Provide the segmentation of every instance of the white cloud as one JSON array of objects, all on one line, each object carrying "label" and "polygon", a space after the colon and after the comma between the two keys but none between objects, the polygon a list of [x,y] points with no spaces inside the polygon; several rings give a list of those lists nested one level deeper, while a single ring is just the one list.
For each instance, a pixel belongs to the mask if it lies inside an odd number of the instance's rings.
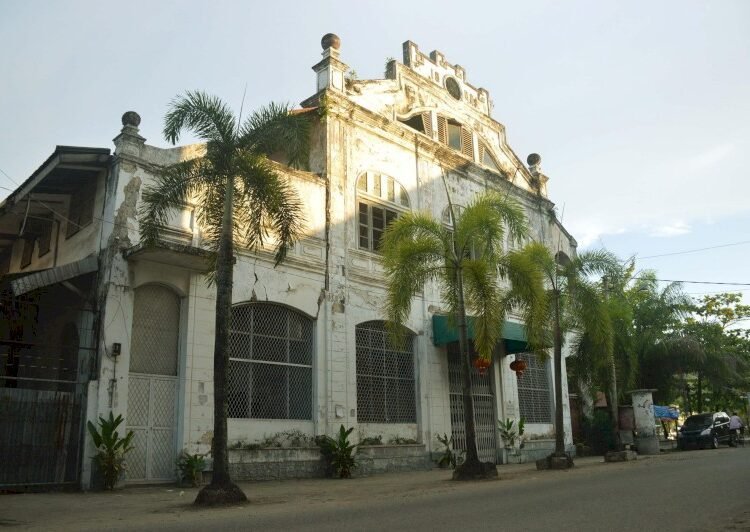
[{"label": "white cloud", "polygon": [[711,167],[723,161],[734,151],[735,145],[732,143],[725,143],[713,147],[689,159],[687,165],[688,169],[701,170]]},{"label": "white cloud", "polygon": [[608,236],[625,232],[642,234],[657,238],[668,238],[690,233],[693,227],[718,221],[726,217],[748,212],[750,205],[745,198],[750,197],[750,179],[743,178],[748,162],[745,136],[733,138],[703,146],[703,150],[677,149],[668,154],[663,151],[624,149],[609,151],[595,151],[593,156],[585,160],[569,158],[560,175],[574,175],[577,179],[555,183],[555,173],[550,172],[551,200],[566,204],[566,215],[563,222],[576,238],[582,248],[596,244]]},{"label": "white cloud", "polygon": [[657,237],[672,237],[682,235],[689,233],[691,229],[690,225],[680,221],[678,221],[673,223],[652,228],[648,236]]}]

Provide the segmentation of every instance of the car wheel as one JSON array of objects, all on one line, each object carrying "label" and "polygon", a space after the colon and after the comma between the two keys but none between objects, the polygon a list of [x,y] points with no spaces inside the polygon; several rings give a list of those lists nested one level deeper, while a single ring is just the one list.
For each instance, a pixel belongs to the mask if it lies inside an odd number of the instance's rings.
[{"label": "car wheel", "polygon": [[712,438],[711,443],[711,448],[713,449],[717,449],[719,446],[719,441],[717,436],[715,434]]}]

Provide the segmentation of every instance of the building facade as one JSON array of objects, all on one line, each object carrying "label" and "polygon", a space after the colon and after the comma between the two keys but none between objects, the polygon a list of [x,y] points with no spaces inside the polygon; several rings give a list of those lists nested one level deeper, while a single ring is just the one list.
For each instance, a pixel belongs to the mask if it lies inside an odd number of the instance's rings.
[{"label": "building facade", "polygon": [[[336,36],[326,35],[321,60],[314,65],[315,94],[301,103],[314,122],[308,169],[295,171],[281,160],[273,163],[304,201],[305,233],[284,262],[274,269],[273,249],[236,249],[229,377],[229,441],[240,445],[288,431],[311,436],[354,426],[354,440],[381,436],[382,440],[415,441],[424,456],[441,450],[436,435],[451,434],[458,449],[463,445],[463,417],[457,344],[448,327],[437,286],[428,284],[414,302],[407,323],[408,341],[396,348],[385,337],[383,308],[386,290],[378,246],[387,223],[409,210],[425,211],[449,224],[447,188],[455,205],[467,205],[480,191],[497,190],[518,200],[527,211],[532,237],[555,251],[574,256],[576,243],[555,217],[537,155],[527,168],[506,143],[504,127],[492,118],[489,92],[468,83],[465,71],[436,51],[426,56],[410,40],[403,44],[403,62],[389,61],[384,79],[351,80]],[[166,149],[150,146],[139,134],[140,116],[128,112],[111,154],[108,149],[61,147],[0,206],[3,309],[12,324],[0,333],[0,390],[17,412],[21,404],[65,405],[64,431],[67,461],[47,465],[38,482],[75,482],[90,486],[93,449],[83,434],[83,422],[111,413],[124,415],[126,428],[135,431],[135,448],[129,457],[128,482],[168,481],[175,477],[174,460],[179,451],[208,452],[213,428],[213,351],[215,291],[206,281],[206,260],[194,204],[174,213],[158,247],[144,247],[140,242],[138,215],[142,192],[163,165],[196,157],[204,148],[200,144]],[[473,374],[477,429],[481,456],[486,460],[503,461],[496,420],[525,418],[527,434],[543,454],[552,446],[554,399],[551,360],[508,349],[512,354],[496,357],[487,375]],[[517,346],[523,339],[522,327],[512,318],[504,329],[504,341]],[[508,367],[515,356],[527,359],[530,368],[519,378]],[[566,389],[563,390],[567,444],[572,447]],[[3,443],[9,453],[20,443],[20,435]],[[0,484],[16,484],[9,472]],[[15,415],[13,431],[24,431]]]}]

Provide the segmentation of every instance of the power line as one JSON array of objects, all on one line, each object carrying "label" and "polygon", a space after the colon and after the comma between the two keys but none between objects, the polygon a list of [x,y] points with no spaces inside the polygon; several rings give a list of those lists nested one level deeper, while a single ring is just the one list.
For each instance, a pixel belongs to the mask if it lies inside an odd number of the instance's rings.
[{"label": "power line", "polygon": [[750,244],[750,240],[742,241],[719,245],[707,247],[681,251],[662,254],[653,255],[649,256],[637,257],[638,260],[650,259],[655,258],[678,255],[687,254],[716,249],[736,246]]},{"label": "power line", "polygon": [[685,280],[663,279],[656,279],[648,277],[641,277],[635,276],[634,279],[652,280],[656,281],[665,282],[673,282],[691,284],[723,285],[736,286],[750,286],[750,283],[721,282],[707,281],[695,281]]}]

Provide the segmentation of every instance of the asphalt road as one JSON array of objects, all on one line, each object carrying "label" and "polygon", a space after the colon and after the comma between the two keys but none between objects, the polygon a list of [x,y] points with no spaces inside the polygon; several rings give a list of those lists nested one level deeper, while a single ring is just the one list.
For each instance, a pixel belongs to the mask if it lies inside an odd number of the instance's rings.
[{"label": "asphalt road", "polygon": [[[466,485],[465,489],[444,493],[404,496],[351,503],[322,505],[318,508],[297,511],[293,504],[270,513],[248,511],[246,516],[212,521],[211,528],[231,530],[307,530],[311,531],[396,530],[424,531],[445,530],[514,530],[533,531],[568,530],[572,531],[701,530],[750,529],[750,448],[686,452],[670,460],[648,460],[620,465],[604,464],[600,467],[568,472],[541,472],[509,482],[486,482]],[[205,530],[205,523],[196,523],[181,530]]]},{"label": "asphalt road", "polygon": [[607,464],[581,460],[579,466],[567,472],[500,469],[502,480],[459,484],[445,479],[445,472],[382,476],[378,478],[344,481],[327,480],[252,484],[244,486],[252,501],[247,506],[219,509],[196,509],[189,504],[195,494],[153,489],[128,489],[119,494],[64,494],[24,495],[0,497],[0,528],[56,530],[250,530],[273,531],[445,530],[600,531],[638,530],[671,531],[750,530],[750,447],[685,452],[620,464]]}]

